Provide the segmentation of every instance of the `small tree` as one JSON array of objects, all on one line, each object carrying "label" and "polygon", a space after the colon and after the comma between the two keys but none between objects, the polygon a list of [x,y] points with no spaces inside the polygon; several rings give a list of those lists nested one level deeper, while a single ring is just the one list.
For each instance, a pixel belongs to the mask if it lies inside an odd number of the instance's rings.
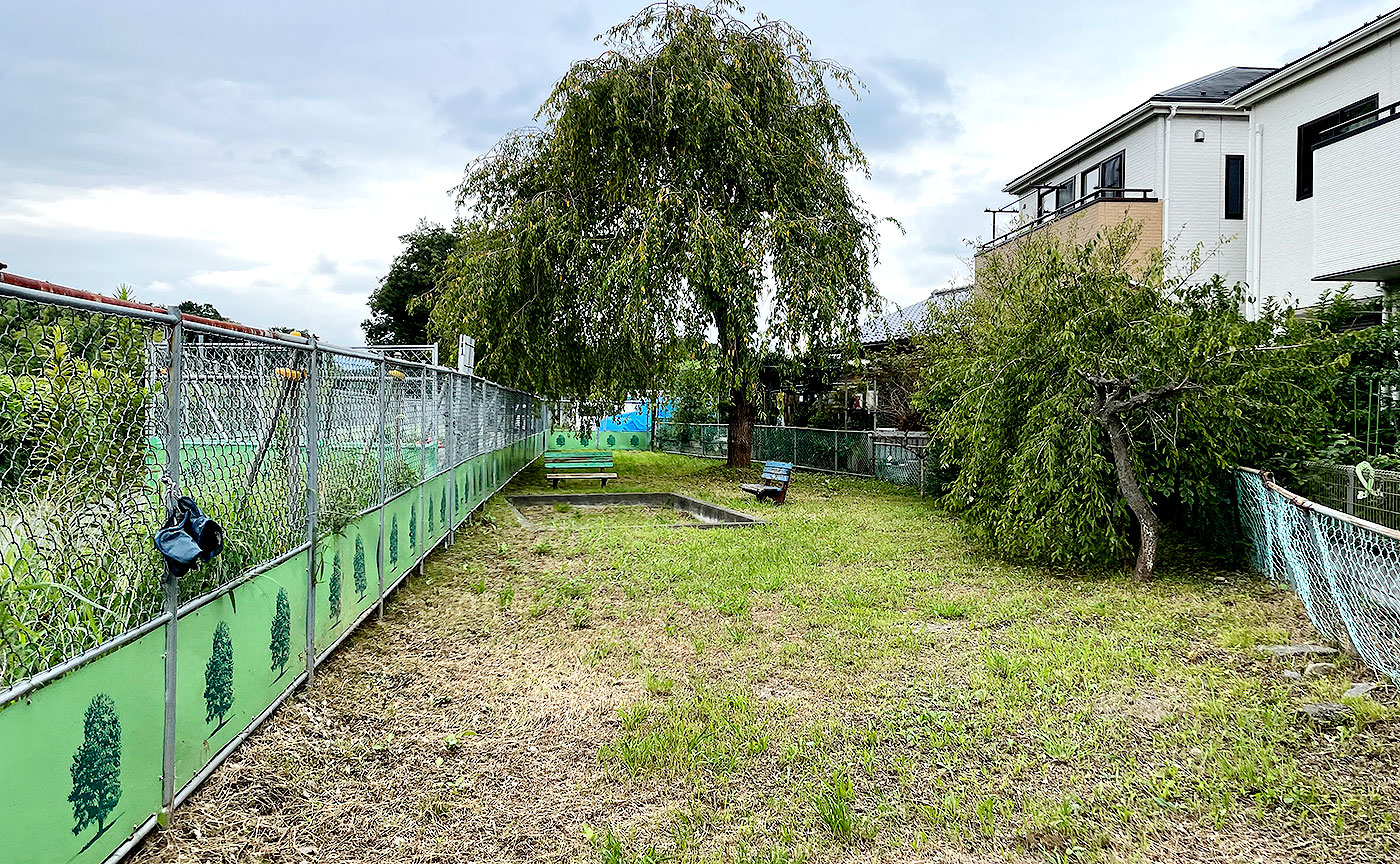
[{"label": "small tree", "polygon": [[390,269],[370,295],[369,306],[372,316],[361,324],[367,341],[371,345],[390,344],[423,344],[429,341],[427,331],[428,309],[417,302],[433,289],[442,265],[450,253],[456,238],[450,229],[421,219],[414,230],[398,238],[404,247],[391,263]]},{"label": "small tree", "polygon": [[363,601],[368,589],[365,552],[361,536],[357,534],[355,540],[355,546],[353,562],[353,575],[355,587],[359,600]]},{"label": "small tree", "polygon": [[328,586],[329,604],[329,609],[331,620],[338,620],[341,614],[342,596],[342,590],[341,559],[338,547],[333,554],[332,568]]},{"label": "small tree", "polygon": [[206,723],[219,720],[215,732],[223,727],[234,700],[234,680],[233,647],[227,622],[220,620],[213,635],[211,656],[206,666],[206,685],[204,696],[206,703]]},{"label": "small tree", "polygon": [[965,515],[975,534],[997,551],[1050,564],[1069,565],[1115,560],[1131,550],[1127,529],[1137,523],[1136,578],[1147,579],[1156,565],[1161,506],[1169,505],[1188,521],[1230,505],[1235,464],[1299,457],[1317,445],[1327,425],[1328,390],[1345,360],[1323,324],[1268,304],[1252,322],[1242,314],[1243,289],[1220,283],[1191,284],[1200,250],[1183,262],[1184,275],[1168,277],[1168,261],[1159,255],[1135,264],[1137,226],[1128,221],[1082,244],[1039,232],[978,260],[977,288],[970,300],[933,313],[920,345],[926,376],[922,404],[933,412],[933,429],[960,472],[944,502]]},{"label": "small tree", "polygon": [[98,827],[94,841],[110,827],[105,821],[117,804],[122,794],[120,777],[121,759],[121,725],[114,701],[107,694],[96,694],[85,712],[83,740],[74,754],[70,770],[72,786],[68,799],[72,805],[75,823],[72,832],[76,836],[95,821]]},{"label": "small tree", "polygon": [[275,600],[275,607],[270,630],[270,639],[271,669],[279,671],[276,680],[281,678],[290,659],[290,633],[291,621],[289,599],[285,589],[280,587]]},{"label": "small tree", "polygon": [[399,550],[397,514],[393,514],[391,521],[391,525],[389,539],[389,556],[391,565],[396,565],[399,557]]}]

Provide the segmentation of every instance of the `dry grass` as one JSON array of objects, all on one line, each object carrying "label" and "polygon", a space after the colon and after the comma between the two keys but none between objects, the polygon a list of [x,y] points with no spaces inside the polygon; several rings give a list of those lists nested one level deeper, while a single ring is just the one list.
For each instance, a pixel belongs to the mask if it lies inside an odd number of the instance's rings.
[{"label": "dry grass", "polygon": [[[700,531],[634,524],[615,530],[590,518],[571,531],[527,532],[499,504],[392,599],[383,623],[360,633],[211,779],[135,857],[138,862],[762,861],[1260,861],[1395,860],[1394,822],[1400,806],[1400,730],[1392,710],[1373,705],[1357,723],[1337,730],[1303,727],[1291,715],[1299,700],[1337,697],[1343,677],[1290,685],[1251,645],[1312,635],[1295,599],[1242,573],[1169,572],[1147,589],[1115,575],[1060,577],[977,558],[925,501],[871,483],[799,475],[787,503],[764,528]],[[736,476],[711,463],[641,454],[619,457],[620,488],[674,489],[758,513],[735,488]]]}]

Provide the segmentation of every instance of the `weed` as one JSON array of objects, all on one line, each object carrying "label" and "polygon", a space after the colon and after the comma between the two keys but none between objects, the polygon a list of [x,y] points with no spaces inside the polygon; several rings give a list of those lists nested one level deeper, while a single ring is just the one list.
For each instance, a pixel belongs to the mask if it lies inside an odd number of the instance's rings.
[{"label": "weed", "polygon": [[668,695],[671,691],[674,685],[674,680],[669,677],[661,677],[650,671],[645,674],[645,684],[647,692],[653,695],[660,696]]}]

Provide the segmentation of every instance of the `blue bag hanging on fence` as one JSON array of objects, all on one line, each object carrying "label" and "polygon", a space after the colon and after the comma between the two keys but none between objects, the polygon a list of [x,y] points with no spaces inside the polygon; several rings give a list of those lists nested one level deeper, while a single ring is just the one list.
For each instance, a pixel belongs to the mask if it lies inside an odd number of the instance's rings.
[{"label": "blue bag hanging on fence", "polygon": [[223,529],[217,522],[202,513],[193,498],[186,496],[179,498],[169,514],[164,527],[158,530],[154,537],[155,546],[162,553],[172,574],[178,578],[196,566],[199,561],[207,562],[223,549]]}]

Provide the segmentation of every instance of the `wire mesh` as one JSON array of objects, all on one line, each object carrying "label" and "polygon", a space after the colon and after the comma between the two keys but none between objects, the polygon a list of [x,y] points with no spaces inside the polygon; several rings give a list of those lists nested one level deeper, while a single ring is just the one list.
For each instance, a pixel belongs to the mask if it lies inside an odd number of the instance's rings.
[{"label": "wire mesh", "polygon": [[[187,334],[181,353],[179,471],[180,493],[193,497],[205,512],[226,527],[225,551],[208,565],[191,571],[182,579],[181,596],[192,597],[234,578],[247,568],[284,554],[304,539],[306,520],[306,391],[310,352],[304,349],[254,343],[206,334]],[[161,422],[154,452],[163,460],[165,429]]]},{"label": "wire mesh", "polygon": [[1358,467],[1325,463],[1309,463],[1304,467],[1301,490],[1312,499],[1331,508],[1392,529],[1400,530],[1400,471],[1378,469],[1370,470],[1364,465],[1358,474]]},{"label": "wire mesh", "polygon": [[157,452],[151,445],[166,395],[164,374],[169,365],[169,328],[122,316],[74,311],[50,304],[10,299],[0,301],[0,637],[0,686],[46,668],[156,616],[161,608],[160,584],[148,577],[158,562],[150,537],[162,520]]},{"label": "wire mesh", "polygon": [[1273,486],[1255,472],[1239,471],[1236,484],[1242,526],[1252,549],[1253,563],[1260,572],[1297,593],[1316,629],[1324,638],[1352,646],[1371,669],[1395,678],[1400,677],[1400,536],[1386,528],[1318,509],[1316,504]]},{"label": "wire mesh", "polygon": [[[482,453],[507,446],[539,430],[540,405],[532,398],[449,369],[325,346],[317,349],[291,342],[182,325],[178,363],[172,353],[176,326],[156,321],[160,312],[125,308],[56,294],[52,302],[0,289],[0,675],[0,691],[150,622],[161,614],[164,565],[152,542],[174,495],[187,495],[225,528],[223,553],[181,577],[179,598],[194,600],[306,545],[308,534],[308,496],[314,501],[316,537],[336,531],[385,500]],[[429,532],[446,533],[448,494],[439,492]],[[317,469],[310,497],[306,485],[313,444]],[[168,442],[174,408],[179,439]]]},{"label": "wire mesh", "polygon": [[[869,477],[896,484],[917,487],[924,478],[920,456],[927,456],[929,440],[925,434],[911,435],[907,442],[902,435],[891,439],[870,431],[817,429],[799,427],[755,426],[751,458],[755,461],[785,461],[802,469]],[[722,424],[690,424],[662,422],[655,427],[653,447],[658,451],[713,458],[726,458],[728,453],[728,427]]]}]

